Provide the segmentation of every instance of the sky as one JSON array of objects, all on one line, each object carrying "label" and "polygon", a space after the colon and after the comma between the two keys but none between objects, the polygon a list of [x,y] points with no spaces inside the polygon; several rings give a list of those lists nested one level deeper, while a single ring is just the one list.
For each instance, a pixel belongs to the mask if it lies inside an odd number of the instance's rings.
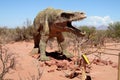
[{"label": "sky", "polygon": [[61,9],[67,11],[82,11],[87,14],[87,18],[83,20],[78,22],[74,22],[73,24],[82,25],[94,25],[92,26],[108,25],[110,23],[117,22],[115,21],[120,21],[120,0],[0,0],[0,27],[7,26],[11,28],[19,26],[23,26],[25,21],[28,19],[29,20],[32,22],[38,13],[39,12],[43,10],[48,7],[52,7],[56,9]]}]

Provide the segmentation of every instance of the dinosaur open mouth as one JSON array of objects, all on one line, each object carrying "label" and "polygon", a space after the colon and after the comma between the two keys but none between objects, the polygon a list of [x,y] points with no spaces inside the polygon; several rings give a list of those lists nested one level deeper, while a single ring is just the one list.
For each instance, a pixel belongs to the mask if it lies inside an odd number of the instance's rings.
[{"label": "dinosaur open mouth", "polygon": [[68,21],[67,23],[67,27],[74,29],[78,29],[74,26],[73,27],[72,21]]},{"label": "dinosaur open mouth", "polygon": [[67,23],[67,27],[71,28],[72,30],[81,31],[72,25],[72,21],[68,21]]},{"label": "dinosaur open mouth", "polygon": [[68,27],[73,27],[72,24],[73,23],[68,21],[67,24]]},{"label": "dinosaur open mouth", "polygon": [[87,17],[82,17],[80,18],[75,20],[69,21],[67,21],[67,26],[70,27],[74,27],[72,23],[75,23]]}]

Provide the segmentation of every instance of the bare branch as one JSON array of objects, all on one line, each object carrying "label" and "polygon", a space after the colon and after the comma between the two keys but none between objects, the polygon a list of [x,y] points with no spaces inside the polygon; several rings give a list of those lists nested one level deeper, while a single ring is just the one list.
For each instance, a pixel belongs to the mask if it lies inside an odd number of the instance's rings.
[{"label": "bare branch", "polygon": [[8,53],[8,49],[7,48],[3,48],[1,45],[0,50],[0,61],[2,66],[0,70],[0,80],[2,80],[4,77],[9,71],[9,70],[14,68],[15,64],[15,57],[13,57],[13,55],[14,54]]}]

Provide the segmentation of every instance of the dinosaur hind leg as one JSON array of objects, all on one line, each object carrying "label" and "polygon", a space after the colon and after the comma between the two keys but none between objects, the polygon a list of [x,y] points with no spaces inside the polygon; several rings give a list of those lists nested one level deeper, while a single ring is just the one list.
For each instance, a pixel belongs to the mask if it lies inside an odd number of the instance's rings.
[{"label": "dinosaur hind leg", "polygon": [[61,48],[61,53],[62,51],[64,55],[68,58],[72,58],[74,56],[65,49],[67,49],[67,45],[64,39],[64,35],[63,37],[62,33],[58,33],[60,34],[57,36],[57,40],[59,45]]},{"label": "dinosaur hind leg", "polygon": [[49,57],[46,56],[46,47],[48,39],[48,36],[41,36],[40,42],[39,45],[40,52],[41,56],[40,54],[40,59],[38,60],[45,61],[50,60]]}]

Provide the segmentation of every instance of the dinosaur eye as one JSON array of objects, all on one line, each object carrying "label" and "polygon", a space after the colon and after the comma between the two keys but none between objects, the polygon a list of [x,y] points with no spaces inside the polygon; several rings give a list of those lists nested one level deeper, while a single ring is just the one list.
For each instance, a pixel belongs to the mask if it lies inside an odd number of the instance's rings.
[{"label": "dinosaur eye", "polygon": [[82,14],[84,14],[84,12],[79,13]]},{"label": "dinosaur eye", "polygon": [[68,13],[63,13],[62,12],[61,17],[67,18],[71,18],[70,17],[74,16],[74,14]]}]

